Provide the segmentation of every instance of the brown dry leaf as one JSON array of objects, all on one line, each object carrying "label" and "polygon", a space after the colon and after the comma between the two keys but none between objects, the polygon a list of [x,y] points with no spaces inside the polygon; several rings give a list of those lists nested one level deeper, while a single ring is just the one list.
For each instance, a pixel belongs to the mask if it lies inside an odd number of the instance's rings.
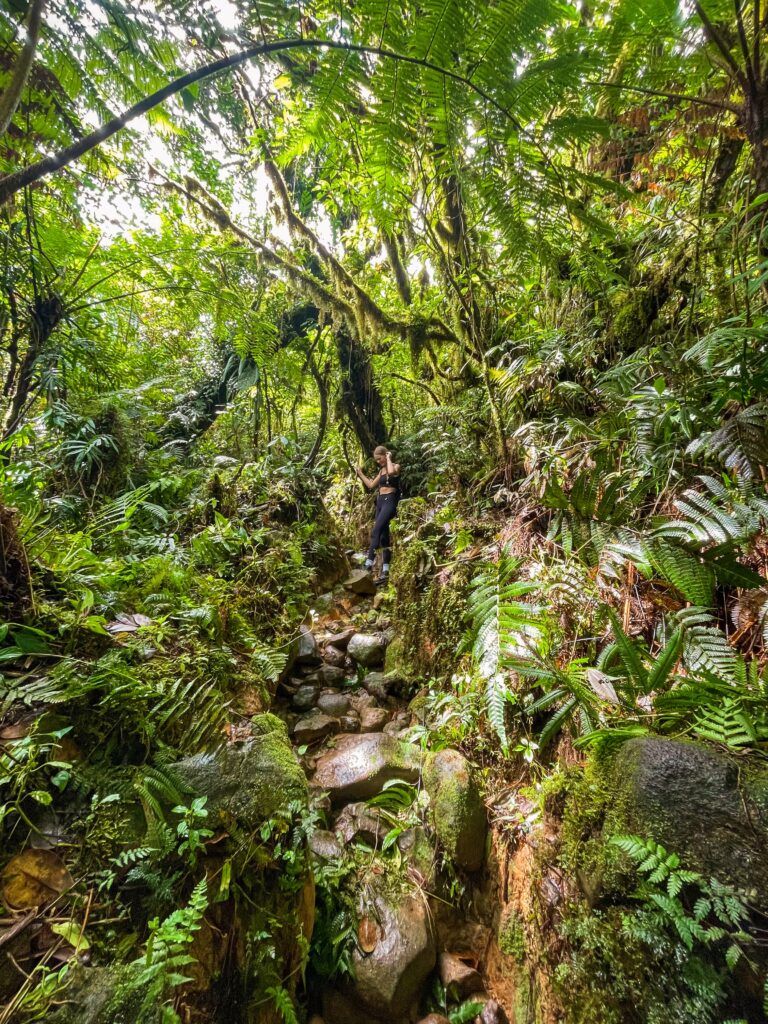
[{"label": "brown dry leaf", "polygon": [[370,916],[365,916],[359,921],[358,932],[358,943],[361,949],[366,953],[371,953],[376,947],[379,941],[380,935],[380,930],[378,925]]},{"label": "brown dry leaf", "polygon": [[33,723],[29,721],[27,722],[19,722],[7,725],[0,729],[0,741],[9,740],[15,740],[25,737],[29,732]]},{"label": "brown dry leaf", "polygon": [[74,882],[65,864],[54,851],[45,849],[28,849],[12,858],[0,876],[0,882],[4,902],[9,909],[30,909],[41,905],[73,886]]}]

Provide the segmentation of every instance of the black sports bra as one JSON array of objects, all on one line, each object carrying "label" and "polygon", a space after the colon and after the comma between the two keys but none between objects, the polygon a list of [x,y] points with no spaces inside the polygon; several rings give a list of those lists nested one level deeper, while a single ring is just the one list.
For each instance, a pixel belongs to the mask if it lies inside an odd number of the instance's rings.
[{"label": "black sports bra", "polygon": [[400,476],[396,475],[390,476],[382,471],[379,477],[377,485],[378,488],[385,487],[393,487],[398,493],[400,490]]}]

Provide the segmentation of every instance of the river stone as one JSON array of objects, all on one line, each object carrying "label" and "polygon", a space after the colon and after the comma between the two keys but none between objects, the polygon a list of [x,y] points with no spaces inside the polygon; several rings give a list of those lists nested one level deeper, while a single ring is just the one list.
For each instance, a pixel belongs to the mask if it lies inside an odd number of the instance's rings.
[{"label": "river stone", "polygon": [[432,755],[425,766],[424,783],[429,795],[434,828],[441,845],[457,867],[470,871],[479,870],[484,858],[487,827],[485,810],[471,765],[460,752],[450,749],[444,749]]},{"label": "river stone", "polygon": [[332,644],[328,644],[323,651],[323,658],[326,664],[339,668],[343,668],[346,662],[346,657],[345,652],[338,647]]},{"label": "river stone", "polygon": [[300,665],[317,665],[321,660],[319,656],[317,642],[315,637],[307,625],[301,625],[298,643],[298,649],[296,657],[296,663]]},{"label": "river stone", "polygon": [[309,837],[308,844],[310,850],[313,855],[321,860],[328,861],[339,861],[343,858],[344,850],[339,840],[334,833],[326,830],[317,830]]},{"label": "river stone", "polygon": [[346,673],[343,668],[337,667],[327,664],[323,664],[318,670],[318,675],[322,685],[326,686],[337,687],[343,685],[346,677]]},{"label": "river stone", "polygon": [[396,676],[389,676],[382,672],[369,672],[363,681],[363,687],[367,692],[380,700],[386,700],[397,681]]},{"label": "river stone", "polygon": [[193,796],[206,796],[208,816],[205,824],[209,827],[225,826],[233,820],[247,831],[254,831],[277,810],[292,801],[307,802],[307,787],[304,774],[291,748],[285,724],[272,714],[261,714],[252,718],[253,739],[241,745],[225,745],[212,752],[198,754],[168,766],[169,773],[180,788]]},{"label": "river stone", "polygon": [[293,729],[293,735],[295,742],[302,744],[315,742],[339,731],[339,724],[338,719],[319,711],[314,711],[298,720]]},{"label": "river stone", "polygon": [[334,825],[334,831],[346,845],[357,839],[372,847],[379,846],[389,830],[389,826],[383,820],[375,808],[369,808],[365,802],[358,802],[346,805],[338,816]]},{"label": "river stone", "polygon": [[318,683],[303,683],[296,691],[291,700],[291,707],[297,711],[307,711],[314,706],[318,698],[320,688]]},{"label": "river stone", "polygon": [[699,742],[650,737],[637,737],[623,744],[615,759],[612,772],[616,812],[622,820],[615,822],[616,830],[652,838],[680,856],[685,866],[747,891],[765,913],[768,907],[768,771]]},{"label": "river stone", "polygon": [[350,714],[342,715],[339,720],[341,733],[356,733],[360,731],[360,718],[353,712],[348,713]]},{"label": "river stone", "polygon": [[349,698],[343,694],[335,693],[326,693],[320,695],[317,701],[318,708],[326,714],[336,717],[344,715],[348,712],[350,705]]},{"label": "river stone", "polygon": [[342,650],[346,650],[350,640],[358,632],[355,626],[350,626],[332,635],[331,642],[333,646]]},{"label": "river stone", "polygon": [[385,643],[381,634],[357,634],[351,638],[348,647],[348,653],[354,661],[366,667],[382,664],[385,652]]},{"label": "river stone", "polygon": [[436,960],[436,942],[429,911],[424,899],[410,895],[397,901],[377,895],[371,917],[378,921],[379,940],[373,951],[366,955],[357,948],[353,954],[355,980],[343,989],[353,1000],[375,1016],[387,1021],[399,1021],[409,1015]]},{"label": "river stone", "polygon": [[439,973],[441,982],[451,999],[458,1001],[467,997],[474,993],[483,991],[484,986],[482,978],[479,972],[451,953],[444,952],[439,955]]},{"label": "river stone", "polygon": [[389,714],[384,708],[371,707],[363,709],[360,716],[360,731],[363,733],[376,733],[382,731],[389,718]]},{"label": "river stone", "polygon": [[371,595],[376,594],[377,590],[371,573],[364,569],[359,569],[353,571],[347,579],[343,583],[344,588],[354,593],[362,595]]},{"label": "river stone", "polygon": [[318,759],[312,785],[329,792],[333,804],[339,806],[351,801],[369,799],[379,793],[385,783],[391,779],[399,778],[414,784],[419,779],[422,756],[418,748],[381,733],[361,735],[340,735],[336,741],[334,748],[322,754]]}]

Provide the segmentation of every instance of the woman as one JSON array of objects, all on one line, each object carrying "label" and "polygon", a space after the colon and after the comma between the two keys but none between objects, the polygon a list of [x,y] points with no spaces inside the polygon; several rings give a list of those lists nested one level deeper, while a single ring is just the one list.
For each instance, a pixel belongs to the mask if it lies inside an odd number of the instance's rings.
[{"label": "woman", "polygon": [[396,514],[400,495],[400,465],[393,462],[391,453],[382,445],[375,447],[373,458],[380,468],[378,475],[372,479],[367,477],[359,465],[356,469],[356,474],[369,490],[378,488],[379,492],[376,503],[375,519],[365,565],[366,570],[370,570],[374,564],[376,552],[379,547],[383,548],[382,581],[388,578],[391,557],[389,524]]}]

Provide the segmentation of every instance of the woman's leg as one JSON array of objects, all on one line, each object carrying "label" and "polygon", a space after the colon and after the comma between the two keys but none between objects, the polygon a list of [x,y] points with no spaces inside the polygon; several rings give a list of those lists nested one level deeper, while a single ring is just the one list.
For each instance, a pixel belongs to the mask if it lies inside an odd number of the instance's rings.
[{"label": "woman's leg", "polygon": [[394,495],[380,495],[377,500],[376,513],[368,555],[365,563],[367,568],[371,568],[375,559],[376,550],[381,546],[385,547],[384,557],[385,563],[389,565],[389,546],[390,542],[389,525],[397,510],[397,502]]}]

